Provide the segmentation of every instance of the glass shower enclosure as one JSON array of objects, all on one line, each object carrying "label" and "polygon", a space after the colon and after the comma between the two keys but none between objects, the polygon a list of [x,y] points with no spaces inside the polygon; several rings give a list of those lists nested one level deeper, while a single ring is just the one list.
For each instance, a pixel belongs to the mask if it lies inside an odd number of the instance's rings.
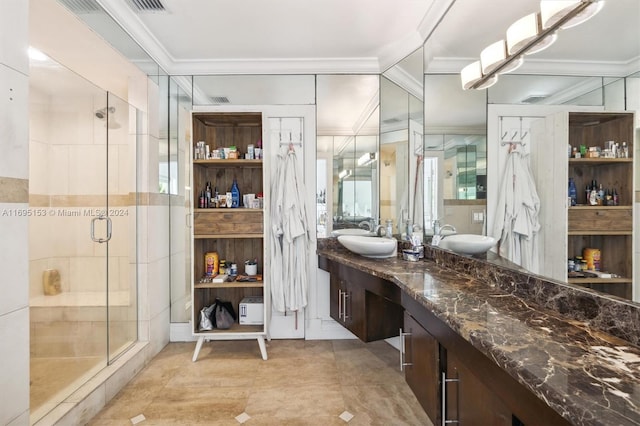
[{"label": "glass shower enclosure", "polygon": [[125,101],[99,88],[48,58],[41,61],[32,60],[30,68],[30,141],[29,210],[23,213],[29,215],[29,239],[30,261],[29,273],[30,313],[31,423],[35,422],[62,402],[80,386],[115,359],[137,340],[136,212],[137,208],[136,169],[139,111]]}]

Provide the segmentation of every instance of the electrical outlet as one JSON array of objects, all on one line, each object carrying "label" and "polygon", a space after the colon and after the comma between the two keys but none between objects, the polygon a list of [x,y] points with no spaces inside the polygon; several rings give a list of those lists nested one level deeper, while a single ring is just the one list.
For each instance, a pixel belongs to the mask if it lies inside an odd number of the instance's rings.
[{"label": "electrical outlet", "polygon": [[482,211],[472,211],[472,223],[478,224],[484,222],[484,212]]}]

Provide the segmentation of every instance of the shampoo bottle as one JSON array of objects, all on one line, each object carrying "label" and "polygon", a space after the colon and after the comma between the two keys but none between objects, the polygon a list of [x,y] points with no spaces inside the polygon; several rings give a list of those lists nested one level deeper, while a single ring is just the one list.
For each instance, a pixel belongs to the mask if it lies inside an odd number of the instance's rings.
[{"label": "shampoo bottle", "polygon": [[240,193],[236,179],[234,178],[231,189],[232,199],[232,206],[230,207],[236,208],[240,206]]},{"label": "shampoo bottle", "polygon": [[577,191],[573,178],[569,178],[568,190],[568,194],[571,201],[571,206],[575,206],[577,203]]}]

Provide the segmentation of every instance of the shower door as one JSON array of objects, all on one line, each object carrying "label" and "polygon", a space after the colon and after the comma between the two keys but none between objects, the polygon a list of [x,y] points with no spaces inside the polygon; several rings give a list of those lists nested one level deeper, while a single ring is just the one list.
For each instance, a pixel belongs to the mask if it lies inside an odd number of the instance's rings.
[{"label": "shower door", "polygon": [[30,66],[29,157],[29,210],[14,213],[29,215],[30,373],[31,424],[63,402],[84,383],[105,367],[137,339],[136,248],[136,176],[137,110],[52,60]]},{"label": "shower door", "polygon": [[138,131],[137,123],[139,112],[125,101],[109,93],[107,100],[108,113],[104,119],[107,131],[106,144],[106,180],[104,209],[91,219],[93,223],[103,222],[103,234],[91,236],[94,243],[105,246],[107,326],[107,337],[108,359],[112,361],[137,340],[137,325],[136,244],[136,211],[137,207],[136,172],[136,159]]}]

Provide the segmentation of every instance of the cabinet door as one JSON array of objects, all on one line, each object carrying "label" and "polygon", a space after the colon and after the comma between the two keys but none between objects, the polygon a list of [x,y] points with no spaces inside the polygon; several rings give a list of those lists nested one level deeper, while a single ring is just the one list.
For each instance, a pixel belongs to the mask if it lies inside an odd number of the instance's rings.
[{"label": "cabinet door", "polygon": [[459,424],[466,426],[475,425],[482,426],[491,425],[498,426],[502,425],[507,426],[512,425],[512,416],[511,412],[502,401],[494,394],[465,366],[456,358],[454,353],[447,351],[447,361],[446,378],[455,380],[447,382],[445,388],[446,410],[446,420],[457,420]]},{"label": "cabinet door", "polygon": [[367,315],[368,315],[365,304],[365,290],[358,285],[350,282],[344,282],[345,286],[344,306],[344,322],[347,328],[359,338],[364,341],[368,341],[366,332],[367,320]]},{"label": "cabinet door", "polygon": [[365,317],[364,290],[357,285],[338,278],[337,274],[332,274],[330,278],[330,316],[349,330],[362,340],[365,340],[365,328],[366,324]]},{"label": "cabinet door", "polygon": [[335,320],[344,325],[342,317],[342,293],[341,280],[337,276],[337,274],[330,274],[330,316]]},{"label": "cabinet door", "polygon": [[439,346],[437,340],[414,320],[406,311],[404,317],[404,332],[406,333],[404,345],[405,350],[404,359],[405,379],[418,401],[434,424],[440,424],[440,381]]}]

